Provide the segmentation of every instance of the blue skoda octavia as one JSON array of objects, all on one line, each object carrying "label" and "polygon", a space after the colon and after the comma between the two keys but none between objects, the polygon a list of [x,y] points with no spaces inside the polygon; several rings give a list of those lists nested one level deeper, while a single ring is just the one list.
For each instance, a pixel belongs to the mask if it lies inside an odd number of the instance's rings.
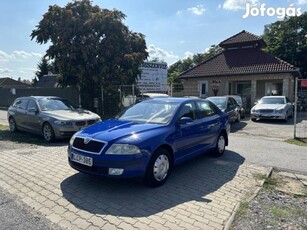
[{"label": "blue skoda octavia", "polygon": [[192,157],[211,151],[217,156],[221,156],[228,144],[228,136],[230,128],[228,121],[228,115],[220,110],[212,103],[206,100],[191,98],[170,98],[157,98],[145,100],[130,107],[123,111],[114,118],[97,123],[78,132],[71,138],[68,149],[68,160],[71,167],[81,172],[109,177],[122,178],[140,178],[145,182],[151,186],[159,186],[165,183],[173,167],[178,164],[183,162]]}]

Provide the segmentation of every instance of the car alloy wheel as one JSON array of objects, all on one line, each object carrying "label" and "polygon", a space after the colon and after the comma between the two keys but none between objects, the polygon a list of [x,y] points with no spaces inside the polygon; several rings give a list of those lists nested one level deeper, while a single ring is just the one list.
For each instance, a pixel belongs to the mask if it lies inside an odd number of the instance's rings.
[{"label": "car alloy wheel", "polygon": [[43,135],[45,140],[49,142],[52,142],[54,139],[55,138],[53,129],[49,123],[45,123],[47,124],[44,124],[43,129]]},{"label": "car alloy wheel", "polygon": [[16,132],[17,130],[16,122],[15,122],[14,118],[11,117],[9,120],[9,127],[11,132]]},{"label": "car alloy wheel", "polygon": [[155,187],[159,186],[165,183],[169,175],[171,163],[170,162],[170,156],[169,152],[165,149],[158,149],[152,157],[149,163],[146,174],[145,181],[148,185]]},{"label": "car alloy wheel", "polygon": [[225,150],[226,142],[225,133],[224,135],[223,133],[219,135],[216,146],[214,154],[217,157],[222,156]]}]

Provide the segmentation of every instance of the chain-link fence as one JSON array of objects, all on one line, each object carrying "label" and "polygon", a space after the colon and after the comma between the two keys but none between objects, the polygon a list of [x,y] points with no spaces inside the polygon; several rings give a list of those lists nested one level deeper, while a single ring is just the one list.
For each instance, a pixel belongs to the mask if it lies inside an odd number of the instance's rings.
[{"label": "chain-link fence", "polygon": [[296,79],[295,99],[294,114],[294,137],[297,138],[301,138],[306,139],[307,137],[307,79]]}]

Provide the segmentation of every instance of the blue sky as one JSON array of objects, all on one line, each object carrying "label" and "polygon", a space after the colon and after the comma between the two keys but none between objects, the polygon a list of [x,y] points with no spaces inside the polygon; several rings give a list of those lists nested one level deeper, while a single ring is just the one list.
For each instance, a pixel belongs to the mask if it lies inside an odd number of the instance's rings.
[{"label": "blue sky", "polygon": [[[277,8],[283,8],[288,9],[292,7],[297,14],[299,8],[301,12],[305,12],[307,8],[307,0],[186,0],[93,0],[93,4],[98,5],[102,8],[113,9],[117,9],[123,12],[127,16],[124,23],[133,31],[143,33],[145,36],[148,49],[151,58],[158,58],[166,61],[169,65],[180,59],[183,59],[196,53],[203,53],[212,45],[216,45],[227,38],[244,30],[246,30],[257,35],[262,35],[264,29],[264,25],[280,20],[277,14]],[[43,14],[48,11],[48,6],[56,4],[63,7],[70,1],[64,0],[2,0],[0,8],[0,77],[11,77],[14,79],[33,79],[40,59],[45,53],[48,45],[40,45],[30,39],[30,35],[32,31],[41,19]],[[261,4],[264,4],[264,15],[250,16],[244,19],[243,16],[246,12],[246,3],[255,8],[260,9]],[[267,13],[271,13],[275,11],[274,15],[268,17]]]}]

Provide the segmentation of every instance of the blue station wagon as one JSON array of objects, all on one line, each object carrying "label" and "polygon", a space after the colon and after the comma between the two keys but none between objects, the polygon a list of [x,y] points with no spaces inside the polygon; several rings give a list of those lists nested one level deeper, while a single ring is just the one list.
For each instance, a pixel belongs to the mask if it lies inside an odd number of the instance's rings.
[{"label": "blue station wagon", "polygon": [[185,161],[190,158],[211,151],[217,156],[221,156],[224,152],[225,148],[228,144],[228,135],[230,130],[230,126],[228,120],[228,115],[217,108],[214,104],[207,100],[186,98],[170,98],[157,98],[145,100],[134,105],[126,109],[112,119],[107,120],[97,123],[78,132],[71,138],[68,148],[68,160],[71,167],[81,172],[109,177],[122,178],[141,178],[145,182],[151,186],[160,186],[165,182],[174,166]]}]

